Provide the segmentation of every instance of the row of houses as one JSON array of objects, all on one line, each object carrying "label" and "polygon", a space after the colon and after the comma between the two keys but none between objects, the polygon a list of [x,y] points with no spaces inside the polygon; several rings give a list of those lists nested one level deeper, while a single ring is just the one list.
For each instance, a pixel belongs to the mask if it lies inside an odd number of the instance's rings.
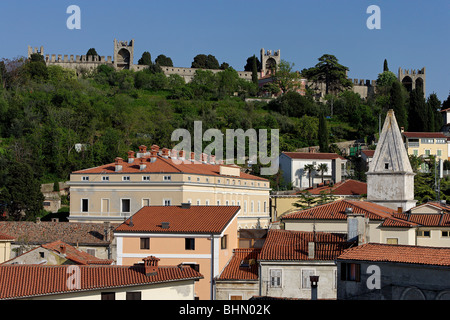
[{"label": "row of houses", "polygon": [[[206,155],[185,154],[179,151],[151,146],[149,153],[144,145],[137,153],[130,151],[127,161],[118,157],[114,163],[75,172],[71,176],[69,222],[0,222],[0,246],[4,261],[0,266],[1,299],[113,299],[238,300],[258,297],[292,299],[408,299],[416,297],[427,299],[448,299],[450,231],[448,220],[450,209],[443,202],[416,206],[410,184],[413,172],[392,110],[388,115],[368,173],[367,185],[342,181],[320,187],[330,192],[340,188],[356,193],[367,192],[367,200],[344,198],[310,208],[274,214],[271,203],[269,180],[251,175],[235,166],[226,165]],[[330,165],[336,178],[342,159],[335,156]],[[421,281],[420,273],[429,271],[432,279]]]}]

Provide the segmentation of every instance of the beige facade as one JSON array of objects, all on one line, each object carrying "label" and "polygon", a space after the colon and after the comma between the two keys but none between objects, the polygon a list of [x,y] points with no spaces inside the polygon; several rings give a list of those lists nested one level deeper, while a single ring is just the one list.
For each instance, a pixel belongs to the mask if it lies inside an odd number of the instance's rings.
[{"label": "beige facade", "polygon": [[70,212],[69,221],[74,222],[100,222],[104,221],[121,222],[136,212],[144,206],[153,205],[179,205],[183,203],[190,203],[194,205],[236,205],[241,206],[241,212],[238,218],[240,228],[255,228],[259,223],[262,228],[267,228],[270,222],[269,203],[270,186],[268,180],[260,180],[244,179],[234,176],[213,176],[202,174],[169,173],[165,174],[149,173],[130,173],[90,174],[77,173],[70,176]]},{"label": "beige facade", "polygon": [[11,244],[12,240],[0,240],[0,263],[2,263],[10,259],[11,248]]},{"label": "beige facade", "polygon": [[[220,272],[233,255],[233,249],[238,247],[238,240],[237,236],[238,222],[236,216],[220,234],[180,233],[155,233],[145,232],[133,233],[115,232],[115,236],[117,243],[117,265],[132,265],[151,255],[160,259],[160,263],[166,265],[175,265],[184,264],[191,265],[205,277],[195,284],[195,296],[201,300],[207,300],[212,299],[211,294],[215,290],[211,285],[211,271],[213,277],[218,276]],[[141,239],[149,237],[149,244],[148,249],[141,249]],[[187,248],[186,243],[187,239],[191,239],[194,243],[193,247]]]},{"label": "beige facade", "polygon": [[447,137],[443,133],[419,132],[403,132],[403,137],[408,155],[413,155],[418,157],[427,158],[431,156],[435,156],[437,160],[448,160],[449,156],[448,149]]}]

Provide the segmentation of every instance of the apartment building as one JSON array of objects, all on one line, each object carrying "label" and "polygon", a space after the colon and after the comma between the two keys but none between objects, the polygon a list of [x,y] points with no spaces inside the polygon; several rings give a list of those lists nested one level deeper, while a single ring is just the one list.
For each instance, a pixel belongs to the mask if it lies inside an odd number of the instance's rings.
[{"label": "apartment building", "polygon": [[213,278],[219,274],[233,254],[233,249],[238,247],[237,218],[241,208],[237,206],[192,206],[188,204],[183,204],[179,206],[145,206],[114,230],[114,236],[117,242],[117,265],[131,265],[150,255],[160,259],[162,264],[173,265],[189,265],[205,277],[195,284],[195,298],[202,300],[214,299]]},{"label": "apartment building", "polygon": [[420,157],[427,158],[430,156],[434,156],[438,159],[443,161],[449,159],[449,155],[447,137],[441,132],[402,132],[403,137],[408,155],[412,155]]},{"label": "apartment building", "polygon": [[215,161],[215,157],[202,154],[197,156],[193,153],[186,155],[184,151],[171,150],[164,148],[160,150],[159,146],[153,145],[148,152],[146,146],[140,146],[139,152],[128,151],[128,159],[116,158],[114,163],[78,171],[72,173],[70,179],[70,211],[69,222],[100,222],[104,221],[121,222],[145,206],[154,205],[179,205],[183,203],[190,203],[196,205],[240,206],[242,210],[238,218],[240,228],[250,229],[258,227],[267,228],[270,222],[269,201],[270,185],[267,179],[242,172],[238,166],[232,165],[225,165]]}]

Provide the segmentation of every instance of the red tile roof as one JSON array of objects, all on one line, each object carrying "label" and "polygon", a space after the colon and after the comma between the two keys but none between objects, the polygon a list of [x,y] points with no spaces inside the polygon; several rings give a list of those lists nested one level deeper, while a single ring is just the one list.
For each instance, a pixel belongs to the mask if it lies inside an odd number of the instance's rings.
[{"label": "red tile roof", "polygon": [[[135,158],[131,164],[124,160],[122,164],[122,169],[119,173],[115,171],[115,163],[111,163],[96,167],[73,172],[73,174],[101,174],[146,173],[182,173],[229,177],[228,175],[220,175],[220,167],[225,165],[205,163],[198,161],[193,162],[188,160],[184,161],[178,160],[182,163],[176,163],[170,158],[165,158],[158,154],[156,161],[150,162],[150,156],[144,156],[146,168],[140,171],[140,158]],[[242,172],[240,172],[240,177],[235,177],[237,178],[267,181],[267,179]]]},{"label": "red tile roof", "polygon": [[281,154],[283,154],[293,159],[309,159],[326,160],[330,160],[339,158],[343,160],[347,160],[345,158],[335,153],[331,153],[301,152],[284,152]]},{"label": "red tile roof", "polygon": [[358,195],[367,194],[367,183],[350,179],[349,180],[345,180],[335,184],[332,186],[327,185],[321,186],[314,188],[309,188],[299,192],[296,194],[308,191],[311,195],[320,195],[321,192],[330,193],[336,195]]},{"label": "red tile roof", "polygon": [[322,220],[346,220],[348,215],[344,212],[347,208],[351,208],[353,213],[360,213],[372,220],[383,220],[392,217],[394,210],[380,205],[365,201],[347,200],[344,199],[321,205],[308,209],[294,212],[286,215],[281,218],[286,220],[290,219],[294,220],[298,219],[303,220],[309,220],[313,219]]},{"label": "red tile roof", "polygon": [[204,277],[189,266],[159,266],[157,274],[146,276],[144,270],[144,266],[78,266],[80,277],[80,285],[79,289],[70,289],[68,285],[69,279],[72,271],[68,270],[69,266],[14,265],[8,265],[4,266],[0,266],[0,299],[11,299],[53,294],[74,292],[81,291],[124,287],[128,286],[163,283],[181,280],[197,280]]},{"label": "red tile roof", "polygon": [[2,233],[0,233],[0,241],[13,241],[14,239],[14,238],[6,234]]},{"label": "red tile roof", "polygon": [[[237,248],[239,249],[234,249],[232,257],[218,278],[218,280],[258,280],[258,265],[257,261],[261,249],[251,248]],[[247,263],[243,266],[242,262]]]},{"label": "red tile roof", "polygon": [[342,260],[352,260],[376,262],[392,262],[414,264],[429,265],[450,266],[450,248],[417,246],[399,245],[394,245],[374,243],[370,243],[350,248],[347,250],[336,259]]},{"label": "red tile roof", "polygon": [[[402,213],[400,214],[395,214],[394,216],[395,218],[410,222],[412,224],[419,226],[435,227],[439,226],[443,226],[447,227],[450,226],[450,213],[436,214],[418,213],[416,214]],[[384,226],[393,226],[388,223],[382,225]]]},{"label": "red tile roof", "polygon": [[442,132],[403,132],[403,134],[405,137],[412,138],[443,138],[447,139],[447,135],[446,137]]},{"label": "red tile roof", "polygon": [[281,260],[285,261],[312,260],[308,258],[308,242],[315,242],[315,255],[314,260],[333,260],[342,253],[344,249],[348,248],[352,244],[346,241],[346,235],[342,234],[337,234],[318,232],[315,233],[311,232],[284,230],[278,230],[274,229],[269,231],[267,238],[260,253],[259,258],[261,260]]},{"label": "red tile roof", "polygon": [[373,157],[373,156],[375,152],[375,150],[363,150],[360,152],[364,153],[367,157]]},{"label": "red tile roof", "polygon": [[[148,206],[144,207],[115,229],[115,232],[122,232],[131,233],[138,232],[161,233],[182,233],[205,234],[220,234],[232,219],[237,215],[240,210],[240,206],[192,206],[186,210],[180,206]],[[164,222],[169,222],[169,228],[165,229],[162,224]],[[130,218],[132,222],[132,226],[130,226]]]},{"label": "red tile roof", "polygon": [[[17,242],[22,241],[29,244],[38,245],[60,240],[71,245],[109,245],[111,241],[106,241],[104,235],[104,225],[101,223],[86,223],[64,222],[46,222],[42,221],[38,223],[29,221],[0,221],[0,232],[7,234],[15,239]],[[117,224],[111,224],[111,226],[117,226]]]},{"label": "red tile roof", "polygon": [[[88,265],[92,264],[101,265],[111,265],[113,262],[113,260],[105,259],[101,259],[94,256],[83,251],[79,250],[72,246],[61,241],[55,241],[55,242],[44,244],[41,247],[51,250],[60,254],[65,254],[65,258],[74,262],[80,265]],[[64,248],[63,250],[62,245]]]}]

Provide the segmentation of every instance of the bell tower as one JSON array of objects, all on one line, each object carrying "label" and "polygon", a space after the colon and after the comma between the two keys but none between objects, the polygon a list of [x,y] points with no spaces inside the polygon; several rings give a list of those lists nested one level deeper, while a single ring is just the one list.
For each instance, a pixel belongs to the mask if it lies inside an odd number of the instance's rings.
[{"label": "bell tower", "polygon": [[114,66],[116,70],[131,69],[134,59],[134,38],[130,42],[124,41],[118,41],[114,38]]},{"label": "bell tower", "polygon": [[260,52],[261,56],[261,75],[259,76],[263,77],[269,75],[274,74],[278,65],[280,64],[281,60],[280,54],[280,50],[278,50],[274,53],[270,50],[265,51],[263,47]]},{"label": "bell tower", "polygon": [[414,200],[414,178],[415,174],[412,169],[394,113],[392,109],[388,111],[380,137],[371,163],[367,175],[367,201],[371,202],[397,210],[407,211],[416,205],[417,200]]}]

